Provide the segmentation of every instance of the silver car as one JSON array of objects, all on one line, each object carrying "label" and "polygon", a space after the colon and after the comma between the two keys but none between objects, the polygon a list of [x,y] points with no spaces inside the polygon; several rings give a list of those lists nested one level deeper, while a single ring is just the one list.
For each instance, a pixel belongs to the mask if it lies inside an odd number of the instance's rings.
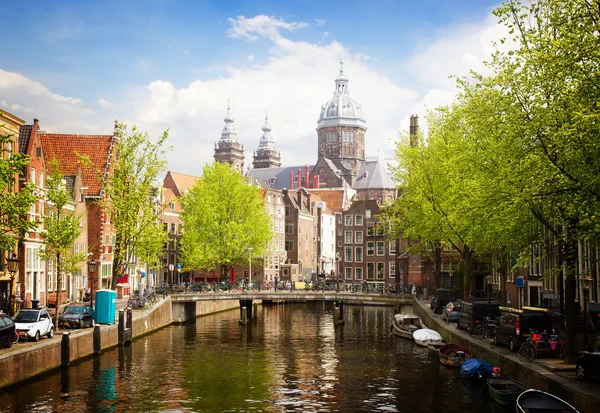
[{"label": "silver car", "polygon": [[460,303],[452,302],[450,302],[443,308],[441,318],[449,323],[450,322],[457,322],[458,320],[461,308]]}]

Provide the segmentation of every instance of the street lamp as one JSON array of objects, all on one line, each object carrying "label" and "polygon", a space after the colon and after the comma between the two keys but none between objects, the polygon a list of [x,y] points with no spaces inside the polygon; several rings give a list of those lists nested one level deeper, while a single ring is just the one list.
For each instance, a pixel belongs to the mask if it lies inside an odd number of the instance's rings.
[{"label": "street lamp", "polygon": [[249,276],[248,281],[249,279],[249,285],[252,281],[251,262],[251,256],[253,249],[252,247],[248,247],[247,250],[249,253]]},{"label": "street lamp", "polygon": [[7,258],[7,266],[10,273],[11,280],[10,283],[9,308],[11,315],[14,315],[14,300],[15,296],[13,292],[14,292],[14,282],[15,274],[18,270],[19,260],[15,253],[13,253],[11,258]]},{"label": "street lamp", "polygon": [[95,274],[97,267],[98,263],[93,259],[92,259],[87,263],[88,267],[88,284],[92,284],[90,286],[90,306],[94,307],[93,306],[93,300],[94,286]]}]

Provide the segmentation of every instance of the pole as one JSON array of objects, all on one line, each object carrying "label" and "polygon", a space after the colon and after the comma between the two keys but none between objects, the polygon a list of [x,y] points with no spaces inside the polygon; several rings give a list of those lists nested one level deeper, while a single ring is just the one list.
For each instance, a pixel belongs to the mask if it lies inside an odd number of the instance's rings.
[{"label": "pole", "polygon": [[249,257],[249,285],[252,281],[252,277],[251,264],[251,256],[252,250],[250,250]]},{"label": "pole", "polygon": [[588,312],[589,293],[589,289],[590,288],[586,287],[583,289],[584,313],[584,345],[587,345],[589,343],[588,330],[589,315]]}]

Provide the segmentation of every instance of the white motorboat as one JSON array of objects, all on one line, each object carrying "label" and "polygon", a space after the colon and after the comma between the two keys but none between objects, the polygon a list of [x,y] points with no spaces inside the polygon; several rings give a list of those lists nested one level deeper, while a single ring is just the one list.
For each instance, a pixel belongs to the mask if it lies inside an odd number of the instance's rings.
[{"label": "white motorboat", "polygon": [[413,337],[416,343],[420,345],[425,347],[430,346],[434,347],[444,345],[443,340],[441,336],[437,331],[425,328],[416,330],[413,334]]},{"label": "white motorboat", "polygon": [[413,333],[419,329],[423,327],[421,320],[417,315],[413,314],[408,314],[396,313],[393,318],[390,329],[394,335],[410,339],[413,339]]}]

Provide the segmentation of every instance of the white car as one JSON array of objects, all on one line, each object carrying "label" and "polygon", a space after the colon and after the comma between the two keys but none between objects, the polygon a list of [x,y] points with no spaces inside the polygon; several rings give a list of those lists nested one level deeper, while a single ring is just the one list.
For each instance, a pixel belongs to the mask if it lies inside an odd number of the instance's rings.
[{"label": "white car", "polygon": [[27,340],[31,338],[36,342],[40,340],[41,336],[46,336],[51,339],[54,335],[54,329],[52,319],[46,309],[23,309],[18,312],[14,318],[15,327],[20,339]]}]

